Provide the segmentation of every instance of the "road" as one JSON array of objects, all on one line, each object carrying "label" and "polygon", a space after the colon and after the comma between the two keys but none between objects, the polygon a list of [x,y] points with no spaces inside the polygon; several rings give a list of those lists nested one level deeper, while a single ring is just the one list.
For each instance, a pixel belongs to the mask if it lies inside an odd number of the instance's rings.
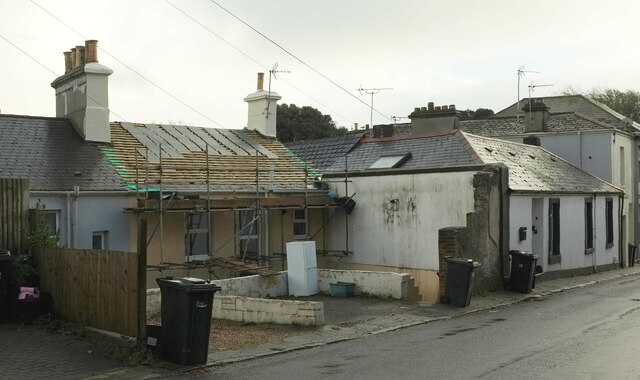
[{"label": "road", "polygon": [[469,315],[451,320],[432,323],[374,336],[211,369],[208,373],[188,373],[183,377],[194,379],[323,379],[517,379],[640,379],[640,276],[631,276],[561,293],[542,299]]}]

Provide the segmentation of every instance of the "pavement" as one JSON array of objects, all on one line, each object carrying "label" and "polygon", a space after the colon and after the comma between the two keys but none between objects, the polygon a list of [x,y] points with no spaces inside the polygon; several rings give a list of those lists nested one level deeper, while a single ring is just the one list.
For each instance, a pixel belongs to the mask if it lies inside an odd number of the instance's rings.
[{"label": "pavement", "polygon": [[72,335],[57,334],[46,331],[40,326],[25,326],[14,324],[0,324],[0,379],[40,379],[44,377],[51,379],[144,379],[169,377],[185,372],[325,345],[388,332],[404,328],[463,316],[468,314],[511,305],[521,302],[541,299],[549,295],[622,277],[640,274],[640,266],[580,276],[570,277],[538,282],[532,293],[524,294],[503,290],[489,293],[485,296],[473,297],[469,306],[464,308],[454,307],[449,305],[370,298],[335,298],[324,296],[315,296],[311,299],[324,301],[326,325],[311,332],[290,337],[278,342],[264,344],[242,349],[211,352],[205,365],[190,366],[164,365],[127,367],[104,351],[103,347],[94,341],[81,340]]}]

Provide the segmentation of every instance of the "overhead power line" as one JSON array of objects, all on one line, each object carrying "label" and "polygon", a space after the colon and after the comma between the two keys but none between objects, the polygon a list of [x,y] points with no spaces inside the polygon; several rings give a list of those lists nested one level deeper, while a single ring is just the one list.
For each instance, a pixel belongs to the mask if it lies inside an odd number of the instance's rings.
[{"label": "overhead power line", "polygon": [[[197,24],[205,30],[219,39],[233,49],[265,70],[268,71],[268,67],[255,59],[247,53],[243,51],[233,44],[208,27],[184,10],[168,0],[164,0],[170,5],[185,16]],[[349,118],[334,110],[328,106],[288,81],[281,79],[281,80],[307,97],[331,112],[338,115],[348,122],[353,123]]]},{"label": "overhead power line", "polygon": [[[368,108],[371,106],[365,102],[331,79],[301,59],[267,36],[246,22],[224,7],[214,0],[209,0],[214,4],[245,25],[255,32],[280,49],[314,72],[322,77],[356,100],[364,105]],[[375,112],[382,116],[391,121],[391,119],[387,116],[376,109],[374,109]]]},{"label": "overhead power line", "polygon": [[[11,41],[1,34],[0,33],[0,37],[19,51],[56,77],[59,77],[59,74],[58,74],[50,68],[38,60],[27,52]],[[102,107],[109,110],[111,113],[123,121],[126,121],[126,119],[119,115],[108,107],[103,104],[89,95],[87,93],[87,97],[95,102]]]},{"label": "overhead power line", "polygon": [[[150,79],[137,71],[127,64],[110,53],[102,47],[97,47],[103,52],[116,61],[128,69],[153,86],[164,93],[196,113],[222,128],[226,128],[224,126],[198,110],[172,93],[158,85]],[[33,0],[29,0],[35,5],[60,23],[79,36],[86,40],[88,40],[88,38],[52,13],[48,10]]]}]

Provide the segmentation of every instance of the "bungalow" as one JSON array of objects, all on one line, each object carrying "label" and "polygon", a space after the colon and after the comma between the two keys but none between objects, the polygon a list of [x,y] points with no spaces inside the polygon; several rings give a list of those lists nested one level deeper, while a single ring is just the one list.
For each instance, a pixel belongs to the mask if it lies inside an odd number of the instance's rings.
[{"label": "bungalow", "polygon": [[[60,232],[60,245],[73,248],[133,251],[137,249],[139,217],[148,219],[148,265],[157,271],[148,275],[148,285],[155,287],[155,278],[162,275],[197,275],[205,278],[226,276],[256,268],[237,262],[250,260],[261,266],[284,266],[285,242],[297,239],[307,239],[323,226],[324,208],[338,207],[326,192],[314,187],[314,169],[301,161],[275,139],[276,102],[281,98],[276,92],[263,90],[263,75],[259,73],[257,90],[243,99],[248,103],[248,126],[243,129],[218,129],[173,125],[131,123],[127,121],[109,122],[108,93],[108,77],[113,71],[97,61],[97,42],[93,40],[65,54],[65,73],[51,83],[56,95],[56,118],[0,114],[0,178],[29,178],[32,207],[40,199],[45,206],[51,230]],[[322,234],[317,234],[316,245],[323,250]]]},{"label": "bungalow", "polygon": [[[420,110],[411,127],[411,135],[363,139],[344,156],[339,158],[323,172],[322,180],[327,180],[333,192],[355,197],[358,203],[348,219],[338,218],[327,230],[327,245],[337,242],[342,243],[347,234],[351,256],[321,259],[318,265],[330,268],[408,272],[414,277],[423,301],[436,302],[441,292],[442,253],[448,227],[461,227],[453,241],[460,255],[479,261],[482,265],[478,270],[476,286],[487,289],[499,288],[509,273],[509,250],[531,250],[540,257],[539,263],[546,273],[562,273],[610,268],[619,263],[620,236],[619,231],[622,191],[606,182],[581,170],[567,161],[540,147],[477,136],[455,129],[458,119],[440,110]],[[291,149],[304,159],[305,151]]]}]

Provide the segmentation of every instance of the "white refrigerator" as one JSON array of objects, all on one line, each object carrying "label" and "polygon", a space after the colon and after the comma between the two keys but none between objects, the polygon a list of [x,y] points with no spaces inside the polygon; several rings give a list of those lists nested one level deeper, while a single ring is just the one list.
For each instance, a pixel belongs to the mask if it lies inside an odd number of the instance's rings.
[{"label": "white refrigerator", "polygon": [[288,284],[289,295],[298,296],[308,296],[318,294],[318,279],[315,241],[297,241],[295,242],[290,242],[286,244]]}]

